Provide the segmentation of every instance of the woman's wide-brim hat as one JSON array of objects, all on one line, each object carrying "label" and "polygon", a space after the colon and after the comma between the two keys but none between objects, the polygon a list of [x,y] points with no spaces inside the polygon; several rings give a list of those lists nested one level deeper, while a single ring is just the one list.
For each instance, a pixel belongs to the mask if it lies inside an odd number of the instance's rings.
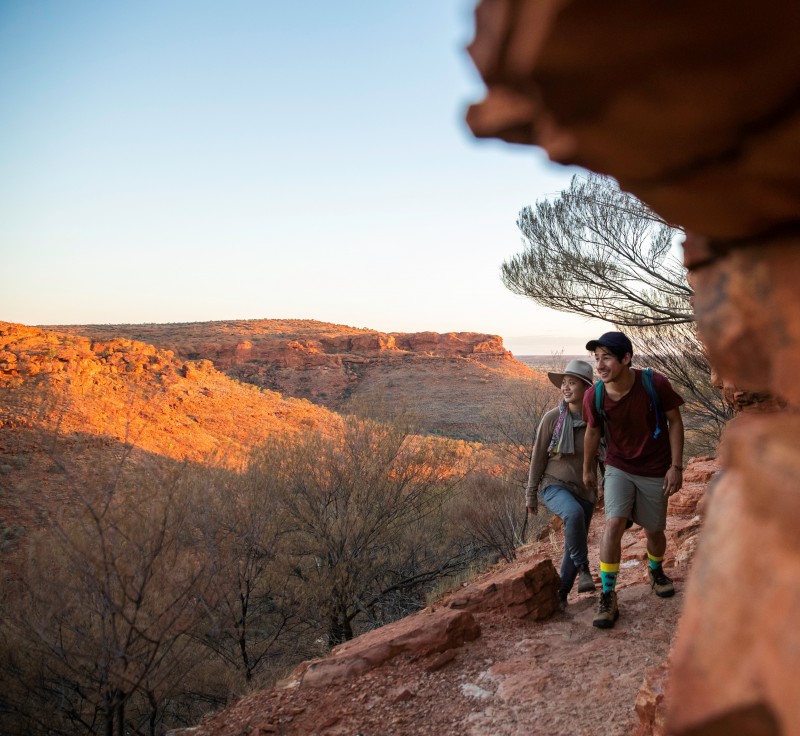
[{"label": "woman's wide-brim hat", "polygon": [[573,376],[585,381],[590,387],[593,383],[593,367],[587,361],[579,360],[572,360],[567,365],[563,372],[548,372],[548,378],[556,387],[560,388],[565,375]]}]

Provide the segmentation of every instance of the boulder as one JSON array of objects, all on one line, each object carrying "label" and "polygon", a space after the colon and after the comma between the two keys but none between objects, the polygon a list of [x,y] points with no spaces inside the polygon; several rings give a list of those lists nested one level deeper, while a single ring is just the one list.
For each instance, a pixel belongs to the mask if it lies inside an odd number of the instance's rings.
[{"label": "boulder", "polygon": [[452,608],[476,612],[501,609],[505,610],[512,616],[519,618],[531,618],[537,620],[548,618],[558,610],[558,590],[560,579],[551,560],[545,557],[538,557],[519,565],[508,565],[499,572],[467,586],[448,600],[446,604]]},{"label": "boulder", "polygon": [[296,668],[284,684],[320,687],[347,681],[387,662],[400,654],[423,656],[443,652],[475,639],[480,635],[480,628],[471,613],[447,608],[430,608],[362,635],[333,649],[329,656],[304,662]]}]

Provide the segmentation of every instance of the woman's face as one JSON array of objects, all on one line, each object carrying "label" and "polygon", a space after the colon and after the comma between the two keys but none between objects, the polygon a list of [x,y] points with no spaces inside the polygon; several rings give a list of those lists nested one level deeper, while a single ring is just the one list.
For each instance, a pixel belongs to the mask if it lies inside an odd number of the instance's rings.
[{"label": "woman's face", "polygon": [[587,383],[577,377],[566,375],[562,378],[561,390],[562,396],[567,403],[576,404],[582,403],[584,393],[588,387]]}]

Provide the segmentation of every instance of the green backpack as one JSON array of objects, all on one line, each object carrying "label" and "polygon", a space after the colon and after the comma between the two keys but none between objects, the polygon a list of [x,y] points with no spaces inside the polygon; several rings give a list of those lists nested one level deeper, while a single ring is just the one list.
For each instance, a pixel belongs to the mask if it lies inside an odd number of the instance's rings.
[{"label": "green backpack", "polygon": [[[656,427],[653,436],[654,439],[658,438],[661,431],[660,423],[661,411],[660,401],[654,387],[653,380],[653,368],[645,368],[641,370],[643,385],[649,397],[655,413],[656,423]],[[605,422],[608,418],[603,406],[605,394],[604,383],[599,379],[595,384],[595,407],[597,412]]]}]

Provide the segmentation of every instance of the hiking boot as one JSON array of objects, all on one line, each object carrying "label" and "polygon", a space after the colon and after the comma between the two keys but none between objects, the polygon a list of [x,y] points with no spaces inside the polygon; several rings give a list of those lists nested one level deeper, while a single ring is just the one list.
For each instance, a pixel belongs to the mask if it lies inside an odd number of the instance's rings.
[{"label": "hiking boot", "polygon": [[604,629],[613,627],[616,621],[619,617],[619,611],[617,603],[616,591],[601,592],[598,611],[593,621],[593,626]]},{"label": "hiking boot", "polygon": [[563,612],[566,611],[568,603],[567,600],[567,594],[560,592],[558,594],[559,603],[558,605],[559,611]]},{"label": "hiking boot", "polygon": [[596,589],[595,583],[591,574],[588,563],[579,567],[578,586],[578,593],[594,592]]},{"label": "hiking boot", "polygon": [[673,596],[675,592],[672,580],[664,574],[662,566],[655,569],[649,568],[649,580],[652,588],[659,597],[665,598]]}]

